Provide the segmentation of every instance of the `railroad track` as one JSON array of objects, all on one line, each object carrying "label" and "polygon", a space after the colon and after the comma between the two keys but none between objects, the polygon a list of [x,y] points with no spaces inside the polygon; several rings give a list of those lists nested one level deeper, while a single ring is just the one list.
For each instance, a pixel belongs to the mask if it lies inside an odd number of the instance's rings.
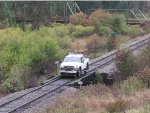
[{"label": "railroad track", "polygon": [[[66,90],[61,87],[68,85],[77,80],[77,79],[64,79],[59,76],[51,79],[46,82],[45,83],[45,84],[38,87],[34,88],[30,91],[19,96],[4,102],[0,104],[0,113],[12,113],[26,106],[28,106],[32,103],[46,96],[46,95],[53,96],[53,95],[58,93],[64,90]],[[87,72],[87,74],[78,79],[79,82],[82,78],[90,75],[96,71],[97,69],[102,68],[115,61],[117,57],[118,51],[119,50],[115,50],[103,56],[96,59],[89,64],[90,68]],[[132,43],[128,46],[126,46],[122,49],[124,50],[128,49],[131,52],[136,50],[144,45],[145,45],[150,41],[150,37],[148,34],[147,36]]]},{"label": "railroad track", "polygon": [[[40,99],[45,96],[51,93],[54,94],[56,93],[54,92],[59,92],[65,90],[60,88],[66,85],[73,80],[71,79],[63,79],[59,76],[54,78],[53,78],[49,81],[44,84],[44,85],[37,87],[30,91],[22,95],[17,97],[5,102],[0,104],[0,113],[11,113],[15,111],[32,103],[39,99]],[[52,94],[51,96],[53,96]]]},{"label": "railroad track", "polygon": [[86,78],[90,75],[91,75],[97,71],[97,69],[101,69],[110,64],[114,62],[115,62],[118,57],[118,55],[121,49],[122,50],[127,50],[128,52],[132,52],[137,50],[142,47],[148,44],[149,42],[150,44],[150,35],[146,35],[146,36],[143,37],[145,38],[138,38],[138,41],[137,39],[129,45],[125,46],[119,50],[116,50],[112,51],[105,55],[101,57],[97,58],[91,62],[89,64],[89,70],[88,70],[86,75],[84,76],[83,76],[77,80],[72,82],[72,83],[69,84],[72,85],[80,81],[81,81]]}]

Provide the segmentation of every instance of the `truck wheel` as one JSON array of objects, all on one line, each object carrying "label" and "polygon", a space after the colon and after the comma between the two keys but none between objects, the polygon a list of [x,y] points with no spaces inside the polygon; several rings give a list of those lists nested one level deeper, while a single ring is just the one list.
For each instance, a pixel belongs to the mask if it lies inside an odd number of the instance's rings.
[{"label": "truck wheel", "polygon": [[84,71],[84,75],[86,75],[87,71],[85,69]]},{"label": "truck wheel", "polygon": [[81,75],[81,73],[82,71],[80,66],[78,73],[77,71],[77,77],[80,77]]},{"label": "truck wheel", "polygon": [[63,79],[64,75],[63,72],[62,74],[61,72],[60,75]]},{"label": "truck wheel", "polygon": [[89,70],[89,64],[87,62],[87,66],[86,69]]}]

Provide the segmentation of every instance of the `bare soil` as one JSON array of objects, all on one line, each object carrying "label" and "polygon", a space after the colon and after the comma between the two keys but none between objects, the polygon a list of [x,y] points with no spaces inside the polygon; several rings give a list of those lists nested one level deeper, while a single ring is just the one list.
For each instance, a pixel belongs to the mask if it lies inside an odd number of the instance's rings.
[{"label": "bare soil", "polygon": [[0,99],[3,97],[8,95],[10,93],[5,92],[1,87],[0,85]]}]

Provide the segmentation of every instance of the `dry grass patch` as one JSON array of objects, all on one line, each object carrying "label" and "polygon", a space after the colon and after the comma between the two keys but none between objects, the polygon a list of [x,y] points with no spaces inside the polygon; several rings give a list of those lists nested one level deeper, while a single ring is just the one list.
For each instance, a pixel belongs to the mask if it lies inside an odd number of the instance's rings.
[{"label": "dry grass patch", "polygon": [[106,38],[99,37],[97,34],[93,34],[93,35],[87,37],[81,38],[76,38],[72,39],[71,46],[70,50],[76,52],[81,52],[88,51],[88,47],[94,45],[90,42],[92,41],[94,41],[92,40],[96,38],[99,42],[100,47],[101,46],[105,46],[104,45],[106,41]]},{"label": "dry grass patch", "polygon": [[121,90],[117,87],[110,87],[112,88],[102,85],[97,85],[95,86],[90,86],[84,87],[80,90],[76,96],[69,98],[62,98],[61,101],[58,102],[54,108],[50,109],[51,110],[47,113],[110,113],[125,112],[132,108],[132,109],[150,103],[150,90],[144,90],[132,92],[127,94],[123,93],[121,93]]},{"label": "dry grass patch", "polygon": [[88,38],[74,38],[71,43],[71,49],[70,47],[71,51],[76,52],[81,52],[86,51],[86,44],[88,40]]},{"label": "dry grass patch", "polygon": [[119,47],[123,44],[130,40],[131,40],[129,36],[122,36],[120,35],[116,37],[117,47]]}]

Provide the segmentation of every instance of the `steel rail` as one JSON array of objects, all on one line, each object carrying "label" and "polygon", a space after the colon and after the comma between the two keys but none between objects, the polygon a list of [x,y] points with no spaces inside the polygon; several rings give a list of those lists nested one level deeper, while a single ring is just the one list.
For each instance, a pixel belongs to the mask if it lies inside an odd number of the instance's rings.
[{"label": "steel rail", "polygon": [[[24,103],[24,104],[19,106],[19,107],[9,111],[9,112],[6,113],[12,113],[17,110],[27,105],[31,104],[31,103],[36,101],[36,100],[40,99],[45,96],[51,93],[53,93],[53,92],[60,89],[59,93],[60,91],[64,91],[59,88],[61,88],[71,82],[73,80],[70,80],[68,81],[54,89],[43,94],[37,97],[32,100],[31,100],[28,102]],[[53,96],[52,94],[50,97]]]},{"label": "steel rail", "polygon": [[[105,55],[100,57],[96,60],[90,63],[89,65],[92,65],[105,59],[114,55],[116,55],[116,53],[120,51],[117,50],[114,50],[109,53]],[[149,42],[150,38],[150,35],[148,38],[147,36],[145,40],[145,38],[139,41],[139,40],[136,41],[131,43],[131,44],[121,49],[122,50],[126,50],[130,48],[135,46],[136,45],[140,43],[148,40]],[[135,42],[136,42],[136,43],[135,44]],[[132,45],[132,43],[133,43],[133,44]]]},{"label": "steel rail", "polygon": [[[94,73],[96,73],[94,72],[98,69],[101,69],[106,66],[114,62],[118,57],[118,55],[117,55],[119,51],[120,50],[117,50],[110,52],[109,56],[108,54],[107,54],[101,57],[98,57],[100,58],[90,64],[90,66],[96,65],[93,67],[93,69],[87,71],[87,74],[84,76],[83,76],[72,83],[69,85],[71,85],[75,82],[81,81],[81,79],[85,78],[90,75]],[[150,41],[150,36],[147,37],[143,39],[139,40],[138,40],[134,42],[133,42],[129,45],[121,49],[122,50],[128,50],[128,52],[132,52],[138,50],[138,48],[139,48],[149,43]],[[108,58],[109,58],[109,59],[101,64],[95,65],[95,64],[99,62],[100,64],[100,62],[105,60],[106,59]]]},{"label": "steel rail", "polygon": [[1,104],[0,103],[0,108],[1,108],[7,104],[8,104],[23,97],[27,95],[28,94],[32,93],[44,87],[45,86],[46,86],[60,79],[62,77],[58,76],[59,77],[55,77],[51,79],[49,79],[51,80],[42,85],[38,87],[37,87],[30,91],[26,93],[24,93],[24,94],[12,99],[12,100],[7,101]]}]

